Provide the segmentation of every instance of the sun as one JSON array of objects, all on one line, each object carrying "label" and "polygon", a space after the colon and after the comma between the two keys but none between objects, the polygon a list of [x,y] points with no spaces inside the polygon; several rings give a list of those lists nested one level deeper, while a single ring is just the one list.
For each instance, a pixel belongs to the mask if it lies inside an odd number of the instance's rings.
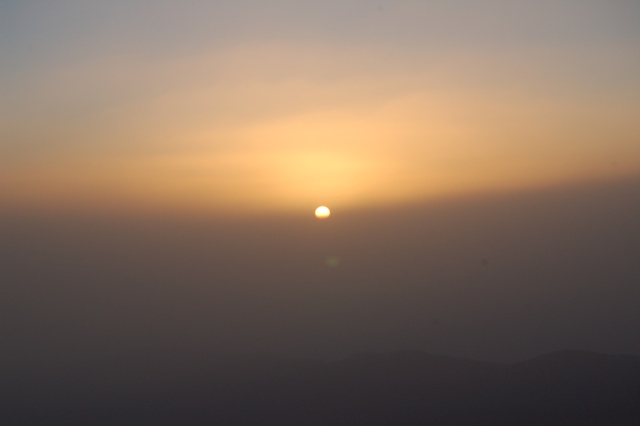
[{"label": "sun", "polygon": [[315,216],[320,219],[324,219],[329,217],[331,213],[328,207],[324,206],[319,206],[315,211]]}]

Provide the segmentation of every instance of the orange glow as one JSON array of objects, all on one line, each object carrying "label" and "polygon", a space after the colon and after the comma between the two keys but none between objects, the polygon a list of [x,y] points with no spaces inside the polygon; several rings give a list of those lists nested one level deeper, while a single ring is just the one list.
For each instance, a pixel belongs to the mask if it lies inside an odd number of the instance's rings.
[{"label": "orange glow", "polygon": [[[212,57],[200,57],[169,68],[165,75],[150,72],[163,67],[140,62],[127,73],[116,73],[118,81],[109,81],[111,70],[102,63],[52,74],[50,81],[39,88],[44,99],[60,99],[49,92],[71,77],[80,82],[78,92],[65,93],[71,104],[81,98],[95,80],[106,86],[133,86],[149,72],[157,95],[137,98],[84,118],[81,110],[75,121],[51,123],[48,115],[25,117],[5,125],[5,134],[34,143],[44,139],[61,148],[42,160],[8,162],[0,159],[0,201],[7,204],[76,205],[109,205],[135,208],[213,211],[225,213],[296,210],[302,212],[319,199],[333,206],[388,204],[469,192],[507,190],[581,180],[608,179],[640,173],[639,128],[632,112],[639,110],[638,97],[600,97],[598,102],[587,102],[574,81],[565,81],[567,95],[534,91],[528,83],[544,88],[544,81],[563,79],[529,67],[522,69],[523,81],[487,84],[465,81],[460,70],[474,68],[482,76],[500,72],[505,58],[494,57],[488,62],[463,53],[434,69],[426,62],[395,58],[390,52],[289,45],[260,45],[227,50]],[[120,68],[116,59],[111,68]]]}]

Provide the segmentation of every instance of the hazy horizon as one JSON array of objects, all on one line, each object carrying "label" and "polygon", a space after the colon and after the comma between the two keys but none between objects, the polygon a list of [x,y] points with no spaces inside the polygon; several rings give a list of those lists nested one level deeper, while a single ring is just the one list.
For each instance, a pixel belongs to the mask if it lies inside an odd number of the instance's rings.
[{"label": "hazy horizon", "polygon": [[[197,374],[205,363],[235,353],[264,352],[285,358],[339,359],[355,353],[409,350],[480,360],[512,362],[563,349],[640,355],[640,2],[629,0],[453,1],[363,0],[321,1],[309,0],[131,1],[0,1],[0,372],[8,386],[64,382],[70,377],[117,388],[144,370],[178,378]],[[317,220],[312,212],[323,204],[332,210],[329,219]]]},{"label": "hazy horizon", "polygon": [[21,371],[69,370],[85,364],[99,370],[112,362],[145,360],[175,367],[196,360],[257,351],[285,357],[336,359],[358,352],[410,350],[482,360],[515,361],[562,349],[640,355],[636,332],[640,326],[637,254],[639,237],[640,187],[638,178],[615,183],[580,185],[559,189],[426,203],[402,208],[335,211],[328,220],[317,220],[310,211],[302,215],[235,218],[119,216],[85,214],[70,216],[0,214],[5,337],[10,363]]}]

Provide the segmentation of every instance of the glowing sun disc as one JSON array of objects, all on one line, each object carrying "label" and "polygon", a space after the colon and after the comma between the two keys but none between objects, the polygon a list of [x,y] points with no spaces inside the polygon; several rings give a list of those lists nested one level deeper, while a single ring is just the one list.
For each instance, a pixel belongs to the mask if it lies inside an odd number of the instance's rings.
[{"label": "glowing sun disc", "polygon": [[325,206],[319,206],[315,211],[315,216],[320,219],[324,219],[329,217],[331,213],[329,209]]}]

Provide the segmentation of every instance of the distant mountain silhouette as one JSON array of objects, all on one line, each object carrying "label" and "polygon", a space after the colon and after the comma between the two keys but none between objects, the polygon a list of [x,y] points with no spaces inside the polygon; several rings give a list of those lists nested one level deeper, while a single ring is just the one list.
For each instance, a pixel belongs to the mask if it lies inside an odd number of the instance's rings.
[{"label": "distant mountain silhouette", "polygon": [[265,356],[239,357],[211,368],[199,378],[160,384],[150,390],[126,397],[117,398],[123,384],[115,384],[111,393],[76,400],[56,398],[57,404],[47,403],[41,392],[37,394],[23,388],[19,396],[9,395],[10,404],[4,404],[0,424],[7,425],[359,425],[541,425],[640,425],[640,357],[609,355],[565,350],[515,364],[490,363],[410,352],[383,354],[359,354],[337,362],[288,360]]}]

